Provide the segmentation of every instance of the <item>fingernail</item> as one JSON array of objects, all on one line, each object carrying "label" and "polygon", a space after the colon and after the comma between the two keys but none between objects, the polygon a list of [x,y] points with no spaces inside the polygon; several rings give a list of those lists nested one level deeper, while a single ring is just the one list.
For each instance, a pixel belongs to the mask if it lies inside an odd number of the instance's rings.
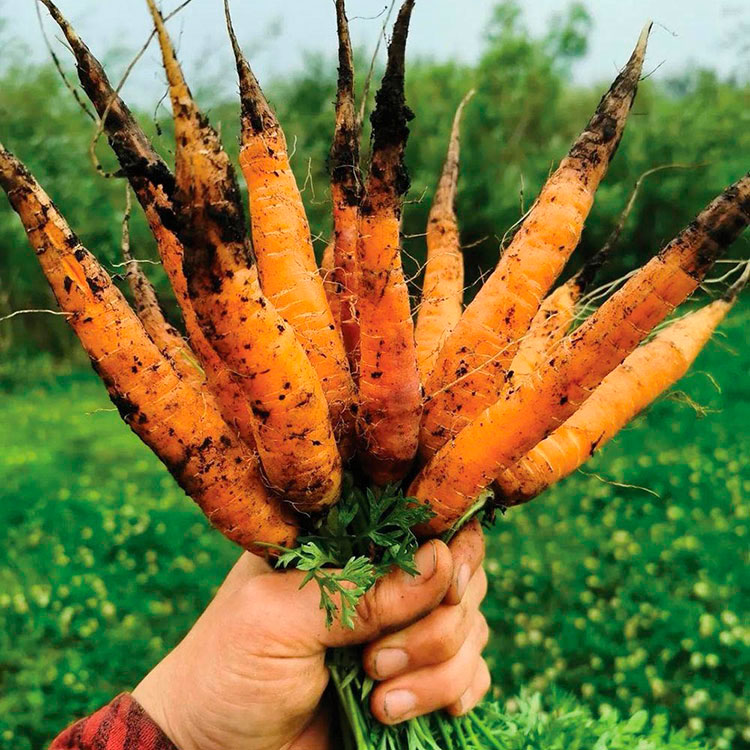
[{"label": "fingernail", "polygon": [[456,580],[456,591],[459,600],[462,600],[468,586],[469,581],[471,577],[471,570],[468,563],[463,563],[459,569]]},{"label": "fingernail", "polygon": [[415,565],[418,571],[418,575],[414,576],[409,576],[409,582],[414,585],[422,584],[431,578],[435,572],[437,561],[437,554],[435,542],[431,541],[427,544],[422,546],[415,555]]},{"label": "fingernail", "polygon": [[467,713],[469,702],[470,696],[469,694],[471,689],[467,689],[463,695],[459,698],[458,705],[458,712],[460,716]]},{"label": "fingernail", "polygon": [[396,648],[384,648],[377,652],[375,660],[375,670],[378,677],[384,679],[402,671],[408,665],[408,655],[404,650]]},{"label": "fingernail", "polygon": [[415,708],[417,701],[415,694],[408,690],[402,689],[389,691],[385,696],[384,705],[385,712],[388,718],[392,720],[397,720],[403,717]]}]

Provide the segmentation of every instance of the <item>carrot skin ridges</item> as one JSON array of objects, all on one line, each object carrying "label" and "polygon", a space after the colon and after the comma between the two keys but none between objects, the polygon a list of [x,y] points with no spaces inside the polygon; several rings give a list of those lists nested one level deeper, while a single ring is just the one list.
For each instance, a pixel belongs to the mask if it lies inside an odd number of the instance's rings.
[{"label": "carrot skin ridges", "polygon": [[255,443],[269,485],[298,510],[306,512],[316,511],[338,500],[342,478],[342,462],[333,433],[324,392],[316,374],[291,328],[268,302],[261,291],[255,266],[231,274],[189,273],[194,302],[209,339],[230,369],[239,376],[241,387],[253,410]]},{"label": "carrot skin ridges", "polygon": [[247,238],[248,234],[243,211],[240,192],[233,165],[222,145],[218,134],[196,104],[179,64],[162,16],[153,0],[147,0],[159,42],[168,83],[175,129],[176,163],[175,175],[177,194],[183,213],[190,215],[181,237],[186,243],[185,253],[191,252],[193,245],[201,245],[194,252],[214,252],[221,256],[221,263],[229,269],[248,267],[253,261]]},{"label": "carrot skin ridges", "polygon": [[402,479],[416,455],[421,404],[421,391],[408,292],[401,263],[399,235],[402,197],[407,191],[409,182],[403,158],[408,132],[408,122],[413,116],[404,101],[404,60],[406,39],[413,1],[407,0],[399,11],[388,52],[388,62],[371,119],[373,130],[372,160],[360,211],[360,239],[358,247],[359,275],[358,303],[360,330],[359,406],[357,424],[361,458],[364,469],[375,483],[382,484]]},{"label": "carrot skin ridges", "polygon": [[285,136],[240,48],[231,25],[228,0],[224,0],[227,24],[237,64],[242,105],[240,163],[248,188],[253,242],[261,284],[265,294],[285,320],[290,324],[320,379],[327,400],[335,434],[345,442],[353,428],[354,386],[342,340],[330,309],[314,255],[309,227],[302,199],[290,165]]},{"label": "carrot skin ridges", "polygon": [[341,310],[341,300],[339,294],[338,284],[334,279],[334,272],[335,260],[334,256],[335,248],[335,240],[331,240],[326,246],[321,259],[320,269],[319,269],[330,308],[335,322],[340,332]]},{"label": "carrot skin ridges", "polygon": [[204,369],[210,389],[215,396],[226,421],[251,446],[253,442],[252,423],[253,417],[238,386],[202,333],[190,300],[182,267],[184,247],[180,237],[182,208],[177,201],[175,177],[155,150],[126,105],[113,89],[102,66],[51,0],[41,0],[63,32],[75,56],[79,78],[83,88],[101,118],[109,110],[103,125],[111,146],[143,209],[156,242],[159,254],[181,310],[191,347],[198,357]]},{"label": "carrot skin ridges", "polygon": [[447,154],[428,218],[426,234],[427,253],[422,291],[415,329],[417,361],[422,383],[426,383],[433,370],[442,343],[450,334],[460,319],[463,308],[464,266],[460,243],[458,223],[455,208],[455,199],[459,171],[460,127],[461,116],[466,103],[476,93],[471,89],[460,103],[454,117]]},{"label": "carrot skin ridges", "polygon": [[592,206],[595,192],[619,143],[636,92],[645,54],[650,23],[642,32],[631,58],[603,98],[589,123],[543,188],[534,205],[493,272],[467,308],[439,353],[434,371],[425,388],[427,397],[420,434],[420,455],[426,461],[446,442],[485,408],[496,401],[502,391],[504,378],[519,345],[541,303],[579,241],[584,222]]},{"label": "carrot skin ridges", "polygon": [[532,320],[528,332],[520,342],[517,352],[510,365],[507,375],[508,379],[517,379],[532,372],[545,361],[547,353],[566,335],[574,318],[581,288],[574,277],[556,289],[544,299],[537,313]]},{"label": "carrot skin ridges", "polygon": [[169,360],[158,350],[132,309],[95,258],[82,246],[46,194],[22,164],[0,145],[0,182],[23,223],[44,272],[61,307],[106,386],[112,400],[126,423],[160,458],[184,490],[195,500],[212,523],[226,536],[251,551],[265,556],[268,550],[255,544],[292,545],[297,534],[292,515],[269,493],[263,482],[256,454],[236,438],[210,401],[178,375]]},{"label": "carrot skin ridges", "polygon": [[558,345],[549,360],[518,384],[509,384],[499,400],[486,409],[435,455],[412,484],[409,494],[431,504],[438,515],[421,532],[439,533],[448,528],[502,471],[511,466],[574,413],[601,381],[625,359],[660,321],[696,289],[715,260],[741,233],[750,221],[750,178],[750,173],[729,187],[713,201],[671,242],[632,277],[578,328]]},{"label": "carrot skin ridges", "polygon": [[637,348],[614,370],[605,378],[579,410],[537,445],[512,467],[502,472],[495,483],[497,501],[507,507],[528,502],[556,482],[567,476],[582,465],[624,426],[685,374],[718,325],[732,307],[732,301],[720,299],[672,323],[649,342]]},{"label": "carrot skin ridges", "polygon": [[564,337],[573,322],[576,312],[576,307],[582,295],[589,287],[617,244],[636,199],[641,184],[645,177],[665,167],[657,167],[643,173],[636,182],[629,199],[603,246],[587,260],[575,275],[545,298],[539,310],[532,321],[528,332],[520,341],[517,353],[512,361],[507,374],[508,379],[521,377],[530,373],[543,362],[556,343]]},{"label": "carrot skin ridges", "polygon": [[353,55],[344,0],[336,0],[337,29],[338,35],[338,75],[334,135],[329,156],[334,234],[334,253],[331,278],[333,282],[333,302],[329,293],[329,301],[339,314],[340,328],[351,371],[356,382],[358,376],[360,335],[357,308],[358,270],[357,247],[359,236],[359,210],[362,194],[362,180],[359,167],[360,158],[359,133],[354,97],[354,74]]},{"label": "carrot skin ridges", "polygon": [[183,380],[197,389],[201,389],[205,386],[206,378],[198,363],[197,358],[179,332],[166,320],[160,305],[154,288],[139,263],[131,254],[128,223],[130,206],[123,222],[122,233],[122,254],[127,266],[125,276],[132,293],[135,306],[135,311],[149,336],[159,349],[172,363],[175,369]]}]

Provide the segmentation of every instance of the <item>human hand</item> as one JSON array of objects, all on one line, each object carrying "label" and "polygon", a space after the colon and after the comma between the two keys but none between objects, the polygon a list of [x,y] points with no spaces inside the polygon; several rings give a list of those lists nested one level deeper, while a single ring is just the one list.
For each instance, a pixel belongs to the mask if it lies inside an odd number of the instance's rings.
[{"label": "human hand", "polygon": [[146,676],[132,694],[181,750],[326,750],[330,747],[326,713],[321,701],[329,677],[324,661],[326,648],[369,643],[364,653],[365,669],[381,682],[372,694],[372,712],[384,723],[394,723],[444,706],[454,714],[468,710],[481,698],[489,683],[487,668],[480,656],[488,631],[478,608],[487,585],[481,566],[484,544],[478,525],[471,524],[447,546],[437,540],[424,544],[417,553],[418,577],[394,570],[362,598],[353,631],[336,624],[327,629],[314,583],[299,589],[303,573],[272,571],[264,561],[246,553],[239,559],[213,600],[181,643]]}]

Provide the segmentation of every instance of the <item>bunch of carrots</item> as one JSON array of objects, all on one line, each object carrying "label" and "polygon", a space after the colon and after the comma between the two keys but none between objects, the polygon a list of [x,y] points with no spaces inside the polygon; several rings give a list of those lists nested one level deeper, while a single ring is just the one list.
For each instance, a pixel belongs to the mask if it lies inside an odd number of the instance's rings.
[{"label": "bunch of carrots", "polygon": [[108,79],[103,68],[52,0],[40,0],[60,27],[75,57],[79,78],[133,192],[145,214],[182,313],[184,333],[168,324],[151,284],[130,253],[125,221],[123,241],[134,308],[69,227],[46,193],[17,157],[0,144],[0,183],[20,217],[52,290],[126,423],[152,449],[216,528],[246,549],[265,556],[294,545],[298,532],[339,499],[346,469],[373,486],[403,482],[410,499],[430,506],[434,515],[416,530],[420,536],[436,536],[453,528],[490,497],[505,507],[526,502],[580,466],[626,423],[683,375],[732,305],[748,277],[748,269],[723,297],[651,333],[699,286],[717,259],[750,223],[750,173],[725,189],[681,232],[579,324],[582,300],[607,252],[597,254],[565,284],[554,286],[579,240],[596,191],[620,142],[641,74],[650,25],[643,30],[631,56],[546,184],[474,300],[463,308],[463,265],[455,203],[459,166],[459,122],[470,93],[459,105],[427,226],[427,258],[419,310],[412,311],[400,253],[401,214],[410,181],[403,161],[412,113],[404,98],[405,50],[414,0],[404,0],[394,25],[384,74],[374,105],[369,163],[361,168],[361,118],[355,105],[353,57],[343,0],[336,0],[339,71],[330,166],[333,237],[318,268],[304,206],[291,167],[284,133],[237,41],[225,0],[227,26],[236,61],[242,107],[240,166],[249,194],[250,232],[246,224],[237,178],[219,136],[194,101],[155,0],[147,0],[162,53],[175,124],[176,154],[174,171],[164,162]]}]

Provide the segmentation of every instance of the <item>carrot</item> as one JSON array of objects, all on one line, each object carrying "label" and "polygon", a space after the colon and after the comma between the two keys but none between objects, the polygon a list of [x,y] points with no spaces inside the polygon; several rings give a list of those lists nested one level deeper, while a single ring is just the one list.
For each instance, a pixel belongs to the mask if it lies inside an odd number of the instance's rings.
[{"label": "carrot", "polygon": [[631,278],[576,330],[560,343],[549,360],[517,385],[511,383],[499,400],[485,410],[436,454],[412,483],[409,494],[433,505],[437,515],[430,524],[431,532],[439,532],[449,527],[500,473],[513,464],[577,410],[599,383],[648,335],[649,331],[695,290],[719,254],[735,240],[750,221],[750,177],[749,173],[729,187],[713,201],[670,243]]},{"label": "carrot", "polygon": [[339,286],[334,277],[335,257],[335,240],[331,240],[326,246],[322,257],[319,271],[323,282],[324,288],[329,305],[337,327],[340,332],[341,312],[341,302]]},{"label": "carrot", "polygon": [[208,263],[204,257],[185,265],[193,300],[210,339],[222,359],[240,378],[241,388],[253,410],[255,443],[269,484],[300,511],[311,512],[333,503],[338,499],[342,478],[342,462],[333,433],[324,392],[315,372],[294,332],[262,294],[255,267],[229,272],[220,262]]},{"label": "carrot", "polygon": [[328,404],[335,432],[340,436],[348,436],[353,425],[354,386],[342,340],[329,307],[314,255],[309,227],[300,193],[291,168],[284,134],[240,48],[231,23],[228,0],[224,0],[227,25],[237,64],[242,102],[240,163],[249,191],[253,243],[263,291],[285,320],[291,325],[320,379]]},{"label": "carrot", "polygon": [[334,232],[334,260],[331,274],[335,292],[332,307],[338,309],[341,333],[354,379],[358,377],[360,332],[357,311],[358,278],[357,255],[359,211],[362,193],[362,185],[359,167],[360,158],[359,143],[360,133],[354,99],[354,78],[353,55],[344,0],[336,0],[339,61],[334,134],[329,156]]},{"label": "carrot", "polygon": [[233,165],[222,145],[218,134],[196,104],[182,71],[162,16],[153,0],[146,0],[154,22],[169,86],[175,130],[176,152],[175,184],[180,206],[190,217],[187,228],[182,234],[187,253],[211,252],[220,255],[223,263],[229,270],[246,268],[252,264],[252,257],[239,189]]},{"label": "carrot", "polygon": [[645,53],[650,24],[642,32],[630,59],[601,101],[589,123],[543,188],[534,205],[495,269],[469,306],[441,349],[433,374],[426,384],[427,399],[420,434],[420,454],[425,461],[485,408],[497,400],[503,388],[504,378],[522,337],[526,332],[541,302],[579,241],[584,221],[591,208],[596,190],[620,141],[636,91]]},{"label": "carrot", "polygon": [[190,216],[183,263],[191,300],[204,334],[229,369],[240,378],[239,383],[255,418],[251,427],[268,484],[301,511],[310,512],[337,501],[342,477],[341,460],[331,428],[326,399],[316,374],[294,332],[261,292],[257,269],[248,247],[239,193],[233,169],[217,134],[197,107],[184,78],[162,18],[153,0],[147,0],[159,39],[172,100],[177,146],[177,184],[182,204]]},{"label": "carrot", "polygon": [[458,323],[463,309],[464,271],[455,206],[455,200],[459,169],[459,127],[464,106],[475,93],[472,89],[464,97],[459,104],[454,117],[447,154],[428,218],[426,234],[427,253],[421,299],[415,329],[417,360],[422,383],[426,383],[434,368],[438,353],[443,343]]},{"label": "carrot", "polygon": [[496,496],[501,505],[510,506],[528,502],[556,482],[570,474],[582,465],[623,427],[684,375],[720,323],[732,307],[750,269],[748,264],[744,277],[725,296],[670,324],[650,341],[636,349],[602,381],[585,403],[567,420],[512,467],[502,472],[494,485],[500,491]]},{"label": "carrot", "polygon": [[80,81],[84,90],[101,118],[107,113],[104,125],[111,146],[143,209],[156,242],[162,262],[180,307],[191,346],[204,369],[210,389],[216,397],[224,418],[249,445],[253,444],[252,415],[240,388],[204,336],[191,303],[182,267],[184,247],[180,234],[184,229],[179,223],[184,210],[177,199],[175,177],[155,150],[126,105],[113,89],[101,65],[51,0],[41,0],[63,32],[75,57]]},{"label": "carrot", "polygon": [[125,422],[156,453],[182,487],[194,499],[212,523],[229,538],[253,552],[265,555],[265,549],[255,545],[259,542],[289,546],[297,535],[292,517],[265,488],[256,454],[233,435],[212,403],[181,378],[146,333],[140,321],[99,263],[80,243],[43,190],[21,162],[0,144],[0,183],[22,221],[44,273],[58,301]]},{"label": "carrot", "polygon": [[650,175],[665,169],[687,167],[680,164],[665,164],[644,171],[635,182],[627,202],[605,242],[584,264],[579,271],[563,285],[559,287],[546,298],[532,321],[528,332],[519,343],[518,350],[508,370],[508,379],[515,378],[528,374],[543,362],[556,343],[565,336],[576,315],[576,308],[582,295],[590,286],[600,269],[606,262],[617,245],[628,217],[632,210],[642,183]]},{"label": "carrot", "polygon": [[403,158],[408,132],[407,122],[413,117],[404,100],[404,62],[407,33],[414,0],[406,0],[399,11],[389,47],[386,69],[371,118],[373,132],[372,159],[360,211],[360,238],[358,253],[360,279],[358,297],[360,332],[360,350],[358,432],[363,467],[375,483],[383,484],[403,478],[416,453],[421,405],[421,393],[408,291],[404,278],[400,255],[399,236],[402,197],[408,189],[409,182]]},{"label": "carrot", "polygon": [[129,223],[131,209],[129,189],[127,191],[127,205],[122,224],[122,241],[121,248],[123,257],[126,263],[126,279],[131,290],[135,305],[135,311],[149,336],[159,349],[171,362],[182,379],[197,389],[201,389],[205,384],[205,376],[198,363],[195,355],[179,332],[166,320],[153,287],[137,260],[132,257],[130,246]]},{"label": "carrot", "polygon": [[577,303],[580,297],[581,287],[577,282],[576,277],[572,277],[569,281],[560,286],[544,299],[538,311],[532,320],[528,332],[519,343],[517,352],[511,363],[507,374],[508,380],[517,379],[531,373],[544,361],[546,356],[566,334],[575,316]]}]

